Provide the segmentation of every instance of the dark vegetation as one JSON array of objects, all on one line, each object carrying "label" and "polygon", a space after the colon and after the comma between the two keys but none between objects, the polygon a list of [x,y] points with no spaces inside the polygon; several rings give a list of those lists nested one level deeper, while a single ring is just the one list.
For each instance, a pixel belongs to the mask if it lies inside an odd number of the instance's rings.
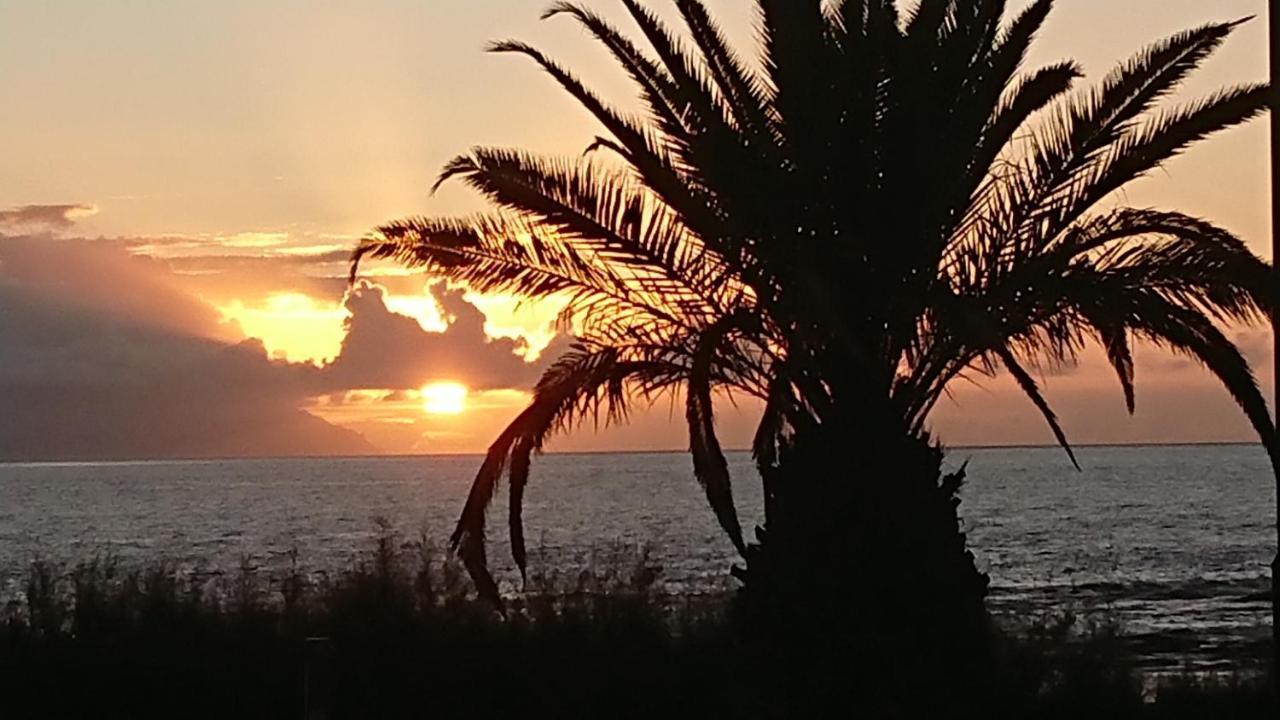
[{"label": "dark vegetation", "polygon": [[871,701],[850,682],[855,666],[832,665],[817,674],[792,674],[787,659],[755,651],[723,604],[662,597],[644,552],[612,552],[574,573],[530,573],[528,592],[512,599],[506,621],[474,596],[464,570],[420,542],[405,543],[387,530],[361,563],[340,577],[325,579],[294,572],[271,580],[247,564],[227,577],[210,578],[162,564],[135,570],[105,558],[64,569],[38,562],[29,567],[22,599],[10,604],[0,635],[0,716],[7,718],[195,717],[241,718],[596,717],[796,717],[808,712],[875,717],[930,717],[1125,718],[1274,717],[1275,708],[1261,675],[1249,672],[1210,675],[1185,673],[1145,684],[1111,628],[1082,626],[1066,614],[1014,634],[997,633],[984,672],[959,694]]}]

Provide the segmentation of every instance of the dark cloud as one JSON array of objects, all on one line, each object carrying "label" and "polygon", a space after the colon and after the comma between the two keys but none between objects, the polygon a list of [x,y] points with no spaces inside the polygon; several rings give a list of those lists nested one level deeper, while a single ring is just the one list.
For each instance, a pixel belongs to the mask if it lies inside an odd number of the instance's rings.
[{"label": "dark cloud", "polygon": [[178,334],[233,341],[243,339],[237,329],[224,323],[218,311],[190,294],[166,269],[162,261],[130,254],[118,242],[26,236],[18,237],[0,237],[0,278],[16,289],[23,288],[33,296],[28,302],[57,308],[58,313],[73,316],[79,311],[88,311],[93,315],[114,317],[122,322],[169,330]]},{"label": "dark cloud", "polygon": [[44,205],[32,204],[0,211],[0,227],[21,228],[29,230],[44,229],[60,230],[70,228],[78,218],[95,214],[97,210],[96,206],[81,204],[64,204]]},{"label": "dark cloud", "polygon": [[[233,386],[199,383],[198,375],[172,384],[152,384],[142,389],[126,385],[76,384],[38,385],[0,381],[0,460],[94,460],[109,459],[351,455],[372,453],[377,450],[358,434],[335,426],[298,409],[290,402],[278,402],[269,397],[252,397]],[[209,366],[194,364],[173,369],[196,374]],[[215,394],[231,392],[231,397]]]},{"label": "dark cloud", "polygon": [[363,438],[298,410],[317,381],[317,369],[269,361],[260,342],[232,344],[218,337],[217,312],[174,289],[155,264],[108,245],[21,237],[0,242],[0,431],[0,460],[93,459],[373,453],[374,449]]},{"label": "dark cloud", "polygon": [[[123,243],[31,237],[0,237],[0,460],[20,460],[359,454],[377,451],[363,437],[300,410],[318,396],[340,397],[349,388],[384,388],[401,391],[392,398],[408,397],[403,391],[435,379],[456,379],[478,389],[530,386],[541,369],[517,358],[518,341],[489,339],[484,332],[484,316],[455,292],[436,287],[435,298],[452,323],[446,333],[426,333],[416,320],[388,310],[382,288],[364,283],[347,294],[347,336],[338,359],[324,367],[271,360],[260,340],[241,340],[215,309],[189,294],[164,261],[132,255]],[[556,344],[544,356],[553,358],[561,346]]]},{"label": "dark cloud", "polygon": [[[362,281],[348,293],[344,305],[350,314],[346,324],[346,334],[339,356],[322,370],[325,381],[335,387],[404,389],[417,387],[431,380],[457,380],[476,390],[531,386],[547,362],[529,364],[515,354],[524,347],[520,341],[502,338],[493,340],[484,333],[484,314],[464,300],[462,292],[434,284],[431,291],[442,312],[453,319],[446,333],[424,333],[417,320],[390,311],[386,306],[384,289]],[[562,340],[544,351],[542,358],[554,358],[565,348]]]}]

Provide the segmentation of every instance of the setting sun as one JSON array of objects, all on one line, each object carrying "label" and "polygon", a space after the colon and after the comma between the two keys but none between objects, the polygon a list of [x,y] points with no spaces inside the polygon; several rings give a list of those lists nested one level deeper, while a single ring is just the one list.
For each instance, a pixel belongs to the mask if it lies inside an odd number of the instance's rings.
[{"label": "setting sun", "polygon": [[420,394],[424,401],[423,409],[429,414],[446,415],[456,415],[461,413],[465,410],[468,390],[465,386],[454,382],[439,382],[427,385],[420,389]]}]

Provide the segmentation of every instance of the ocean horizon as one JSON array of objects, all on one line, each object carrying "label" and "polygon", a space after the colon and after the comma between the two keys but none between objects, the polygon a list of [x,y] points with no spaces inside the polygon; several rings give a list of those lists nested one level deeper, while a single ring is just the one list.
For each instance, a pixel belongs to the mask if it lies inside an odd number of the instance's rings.
[{"label": "ocean horizon", "polygon": [[[946,464],[968,466],[960,510],[973,552],[991,579],[990,607],[997,616],[1024,621],[1066,611],[1114,624],[1150,654],[1152,663],[1190,656],[1211,664],[1265,640],[1269,629],[1268,581],[1273,539],[1270,468],[1261,446],[1242,444],[1077,446],[1079,472],[1058,447],[952,448]],[[287,571],[293,552],[305,573],[332,575],[350,569],[371,546],[383,520],[406,540],[421,536],[442,552],[476,469],[477,454],[427,456],[271,458],[3,463],[0,469],[0,591],[11,598],[21,592],[22,573],[36,559],[67,567],[94,557],[111,556],[125,564],[165,562],[189,572],[229,573],[246,563],[271,578]],[[727,594],[737,586],[727,571],[738,559],[705,504],[684,452],[549,453],[535,461],[524,510],[533,566],[548,571],[568,571],[590,564],[601,553],[648,551],[660,570],[659,591],[678,596]],[[748,452],[728,453],[743,525],[749,529],[762,520],[758,473]],[[519,593],[519,576],[510,559],[504,522],[495,520],[490,531],[491,561],[504,593]],[[501,491],[490,516],[505,517],[505,495]]]},{"label": "ocean horizon", "polygon": [[[415,453],[321,454],[219,455],[199,456],[105,458],[101,459],[0,459],[0,465],[43,465],[47,466],[68,465],[118,465],[160,463],[191,463],[248,460],[297,460],[394,459],[456,457],[484,458],[485,452],[444,452]],[[1072,444],[1072,449],[1139,448],[1165,448],[1262,447],[1258,441],[1233,441],[1147,442],[1103,442]],[[651,449],[547,450],[534,457],[614,455],[618,456],[639,455],[687,455],[687,448],[661,448]],[[1046,442],[1033,444],[975,444],[941,445],[945,453],[970,450],[1055,450],[1063,452],[1061,445]],[[752,452],[748,447],[724,447],[723,452],[739,454]]]}]

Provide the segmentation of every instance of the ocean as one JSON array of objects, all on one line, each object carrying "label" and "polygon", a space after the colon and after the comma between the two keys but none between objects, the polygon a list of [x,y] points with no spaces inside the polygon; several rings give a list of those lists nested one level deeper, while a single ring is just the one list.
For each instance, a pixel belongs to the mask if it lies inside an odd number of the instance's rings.
[{"label": "ocean", "polygon": [[[1083,470],[1078,472],[1057,448],[952,449],[947,464],[968,463],[961,511],[973,550],[992,581],[991,607],[1000,618],[1025,621],[1068,610],[1082,618],[1116,625],[1152,664],[1183,656],[1214,664],[1261,645],[1269,635],[1268,566],[1274,552],[1274,481],[1265,453],[1258,446],[1085,447],[1077,450]],[[409,539],[420,535],[443,548],[480,459],[474,456],[0,464],[0,594],[12,600],[31,560],[72,563],[100,555],[113,555],[124,563],[163,560],[207,571],[234,571],[244,560],[269,572],[284,572],[294,548],[306,572],[342,572],[369,550],[381,518]],[[679,452],[645,454],[555,454],[536,459],[525,514],[532,562],[549,569],[579,569],[601,551],[648,546],[665,590],[674,593],[719,593],[735,587],[727,572],[735,559],[692,477],[690,459]],[[759,478],[747,453],[729,456],[744,528],[760,520]],[[519,582],[506,546],[505,505],[501,498],[492,510],[491,561],[506,590],[515,591]]]}]

